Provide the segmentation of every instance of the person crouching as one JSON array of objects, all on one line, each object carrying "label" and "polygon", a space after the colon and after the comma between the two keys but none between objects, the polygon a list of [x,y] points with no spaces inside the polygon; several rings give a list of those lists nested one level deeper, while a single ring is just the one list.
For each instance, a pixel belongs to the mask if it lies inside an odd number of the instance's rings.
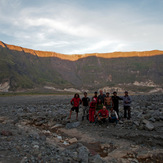
[{"label": "person crouching", "polygon": [[108,109],[107,111],[106,106],[102,106],[104,107],[102,109],[98,111],[97,116],[98,117],[97,122],[102,123],[108,122],[107,121],[109,114]]},{"label": "person crouching", "polygon": [[114,110],[113,109],[112,107],[109,113],[109,122],[113,123],[116,122],[116,125],[119,119],[118,118],[117,112]]},{"label": "person crouching", "polygon": [[96,104],[96,100],[94,97],[91,103],[90,102],[89,115],[89,119],[90,123],[94,123],[95,121],[95,114]]}]

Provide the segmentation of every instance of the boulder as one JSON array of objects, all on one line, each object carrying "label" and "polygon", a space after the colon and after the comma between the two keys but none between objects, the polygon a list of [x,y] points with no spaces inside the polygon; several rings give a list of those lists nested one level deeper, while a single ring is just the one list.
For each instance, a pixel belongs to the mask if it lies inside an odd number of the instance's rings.
[{"label": "boulder", "polygon": [[88,159],[89,151],[85,146],[82,146],[78,148],[78,157],[81,161],[83,163],[88,163]]},{"label": "boulder", "polygon": [[67,123],[66,126],[67,129],[75,128],[79,126],[81,123],[79,122],[70,122],[72,123]]},{"label": "boulder", "polygon": [[150,130],[154,130],[154,126],[153,125],[150,121],[146,120],[143,120],[142,123],[146,125],[145,126],[144,125],[145,129],[152,131]]},{"label": "boulder", "polygon": [[95,163],[104,163],[103,159],[99,156],[101,155],[95,155],[92,162]]}]

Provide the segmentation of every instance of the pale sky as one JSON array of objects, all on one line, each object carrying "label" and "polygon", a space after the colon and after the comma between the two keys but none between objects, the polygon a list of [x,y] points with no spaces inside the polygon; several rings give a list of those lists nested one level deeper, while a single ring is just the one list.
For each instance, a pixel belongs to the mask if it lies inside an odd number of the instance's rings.
[{"label": "pale sky", "polygon": [[37,50],[51,51],[60,53],[69,54],[100,53],[119,51],[134,51],[159,50],[163,50],[163,0],[0,0],[0,40],[7,44],[11,44]]}]

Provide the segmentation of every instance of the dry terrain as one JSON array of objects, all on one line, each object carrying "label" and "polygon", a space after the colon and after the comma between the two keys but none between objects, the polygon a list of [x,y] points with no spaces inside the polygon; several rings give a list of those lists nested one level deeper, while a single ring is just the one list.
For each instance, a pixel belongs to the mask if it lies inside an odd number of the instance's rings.
[{"label": "dry terrain", "polygon": [[[163,162],[163,94],[156,95],[150,95],[132,96],[133,101],[132,104],[132,120],[123,120],[122,116],[121,119],[117,125],[108,123],[103,125],[95,124],[90,124],[87,120],[81,121],[82,111],[79,114],[79,121],[75,121],[75,114],[74,112],[72,118],[69,122],[67,119],[68,114],[71,107],[70,102],[72,96],[35,95],[31,96],[16,96],[0,97],[0,162],[4,163],[19,162],[23,163],[34,162],[45,163],[43,162],[70,163],[82,162],[85,163],[102,163],[106,162],[117,163],[117,162],[122,163],[156,162],[160,163]],[[120,102],[120,109],[121,117],[123,114],[123,108]]]}]

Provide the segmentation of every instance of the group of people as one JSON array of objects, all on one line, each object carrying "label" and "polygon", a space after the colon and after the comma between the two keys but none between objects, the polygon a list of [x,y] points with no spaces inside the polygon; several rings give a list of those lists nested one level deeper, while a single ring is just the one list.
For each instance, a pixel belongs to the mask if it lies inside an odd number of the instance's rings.
[{"label": "group of people", "polygon": [[71,100],[71,103],[72,107],[70,111],[70,114],[68,119],[71,119],[72,112],[75,111],[76,111],[76,120],[78,120],[78,118],[79,106],[82,105],[83,114],[82,117],[82,121],[83,121],[85,117],[91,123],[97,122],[102,123],[108,122],[106,121],[109,120],[109,122],[115,122],[117,123],[119,119],[119,100],[123,100],[124,112],[124,118],[130,119],[131,117],[131,111],[130,113],[131,107],[130,109],[131,101],[131,97],[129,96],[127,91],[124,92],[124,96],[120,97],[121,96],[117,96],[117,92],[114,91],[112,97],[108,91],[105,95],[101,89],[99,93],[99,96],[97,92],[95,92],[91,100],[87,95],[87,92],[84,92],[84,98],[83,96],[82,100],[77,92]]}]

